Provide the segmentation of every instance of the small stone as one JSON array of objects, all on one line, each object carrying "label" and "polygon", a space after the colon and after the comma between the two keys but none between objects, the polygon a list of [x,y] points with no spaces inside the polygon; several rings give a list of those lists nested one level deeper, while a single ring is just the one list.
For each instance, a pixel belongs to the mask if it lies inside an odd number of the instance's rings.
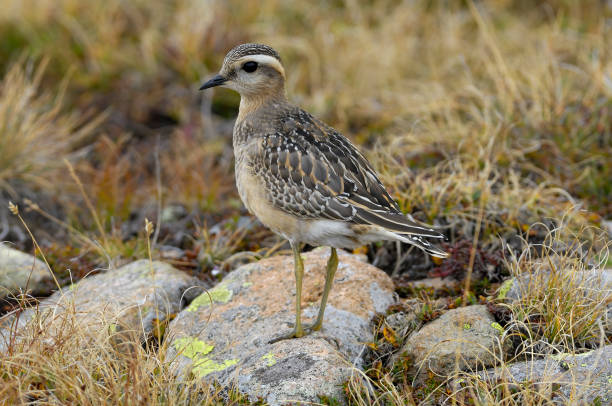
[{"label": "small stone", "polygon": [[450,310],[411,335],[406,341],[405,345],[392,360],[393,364],[402,357],[409,359],[413,366],[408,372],[415,377],[415,382],[422,383],[430,371],[439,376],[446,376],[452,374],[457,367],[461,370],[474,370],[494,366],[500,358],[503,359],[503,354],[500,354],[500,342],[503,342],[503,349],[508,351],[510,343],[508,340],[501,341],[500,332],[496,325],[495,320],[484,305],[474,305]]},{"label": "small stone", "polygon": [[438,277],[430,278],[412,281],[410,284],[414,289],[431,289],[435,291],[444,290],[454,290],[458,287],[460,282],[453,278],[448,277],[444,278]]},{"label": "small stone", "polygon": [[[339,251],[339,264],[327,306],[322,330],[298,339],[283,340],[269,345],[270,340],[290,330],[295,317],[295,286],[293,260],[291,256],[277,256],[242,266],[226,276],[219,285],[198,297],[170,323],[168,330],[169,350],[168,358],[173,360],[171,366],[179,374],[190,374],[228,388],[233,387],[246,394],[254,401],[260,396],[271,405],[305,402],[319,403],[321,395],[344,402],[343,384],[355,373],[354,367],[361,368],[367,343],[373,340],[370,321],[376,313],[384,312],[395,300],[392,280],[382,271],[361,261],[353,255]],[[302,319],[304,323],[311,322],[316,316],[323,288],[329,249],[322,248],[303,254],[305,273],[303,283]]]},{"label": "small stone", "polygon": [[158,246],[158,250],[162,258],[166,260],[179,260],[185,257],[185,251],[179,248],[172,246],[166,245]]},{"label": "small stone", "polygon": [[0,244],[0,298],[11,295],[15,295],[28,292],[33,295],[48,294],[54,285],[53,285],[50,271],[44,263],[31,255],[12,248],[5,244]]},{"label": "small stone", "polygon": [[602,224],[607,231],[608,231],[608,235],[612,238],[612,220],[604,220],[602,223]]},{"label": "small stone", "polygon": [[[73,317],[75,321],[86,327],[83,331],[97,332],[101,328],[110,327],[113,331],[134,332],[138,335],[155,333],[154,328],[179,312],[190,299],[202,292],[201,282],[185,273],[176,269],[170,265],[159,261],[139,260],[119,268],[87,277],[72,285],[65,287],[40,303],[38,313],[32,309],[28,309],[19,316],[18,331],[34,318],[44,326],[43,332],[51,338],[56,337],[55,330],[61,328],[66,319],[63,315]],[[0,348],[5,347],[9,331],[0,328]]]}]

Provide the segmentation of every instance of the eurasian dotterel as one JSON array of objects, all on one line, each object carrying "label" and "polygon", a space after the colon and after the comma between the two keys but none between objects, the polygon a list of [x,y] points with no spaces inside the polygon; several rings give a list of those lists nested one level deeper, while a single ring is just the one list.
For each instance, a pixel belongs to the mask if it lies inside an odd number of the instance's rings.
[{"label": "eurasian dotterel", "polygon": [[[395,240],[414,245],[435,257],[447,257],[446,253],[432,245],[426,238],[443,239],[442,234],[401,212],[398,205],[387,192],[370,164],[352,143],[340,133],[300,108],[289,103],[285,94],[285,71],[278,53],[269,46],[258,44],[243,44],[235,47],[226,55],[220,73],[202,85],[201,90],[221,85],[237,91],[241,97],[238,116],[233,131],[236,184],[241,198],[249,212],[253,214],[266,226],[289,241],[293,251],[296,286],[296,316],[293,331],[274,340],[303,336],[305,331],[321,329],[326,304],[338,263],[336,248],[353,248],[381,240]],[[317,319],[312,325],[303,326],[301,322],[301,300],[303,264],[300,254],[300,243],[332,247],[327,267],[326,280]]]}]

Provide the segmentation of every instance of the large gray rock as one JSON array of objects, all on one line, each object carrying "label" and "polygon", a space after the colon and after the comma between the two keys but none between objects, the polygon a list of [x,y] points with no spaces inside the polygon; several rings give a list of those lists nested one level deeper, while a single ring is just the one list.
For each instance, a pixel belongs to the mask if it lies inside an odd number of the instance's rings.
[{"label": "large gray rock", "polygon": [[7,245],[0,243],[0,298],[11,295],[15,295],[28,292],[35,295],[47,293],[52,286],[50,271],[49,271],[44,263],[33,256],[14,249]]},{"label": "large gray rock", "polygon": [[531,361],[519,362],[481,372],[480,377],[492,385],[496,385],[501,383],[517,387],[523,386],[528,383],[536,385],[540,392],[545,391],[549,397],[559,404],[570,404],[574,405],[593,404],[607,405],[612,404],[612,344],[599,349],[579,355],[561,354]]},{"label": "large gray rock", "polygon": [[[192,374],[210,382],[215,381],[222,386],[235,388],[255,399],[261,397],[273,406],[290,402],[318,402],[320,394],[343,401],[342,385],[361,365],[366,343],[373,340],[370,319],[378,312],[383,312],[395,301],[392,281],[385,273],[349,254],[339,252],[339,266],[326,310],[323,329],[299,339],[284,340],[270,345],[270,340],[290,330],[288,324],[294,321],[295,288],[292,256],[279,256],[242,266],[228,275],[218,286],[197,298],[170,323],[168,335],[170,351],[168,355],[177,374]],[[302,297],[303,317],[307,322],[316,316],[325,278],[325,267],[329,254],[328,249],[318,249],[304,255],[305,272]]]},{"label": "large gray rock", "polygon": [[410,366],[408,373],[415,378],[415,383],[422,383],[429,372],[444,377],[452,374],[456,368],[460,370],[476,370],[496,365],[499,359],[503,359],[503,353],[509,349],[510,344],[509,340],[503,340],[503,329],[495,320],[484,305],[474,305],[450,310],[445,313],[408,337],[403,347],[391,361],[393,363],[403,359],[408,360]]},{"label": "large gray rock", "polygon": [[[157,261],[139,260],[117,269],[97,274],[86,278],[73,285],[65,287],[40,303],[37,309],[28,309],[19,315],[17,326],[10,320],[4,321],[4,329],[0,328],[0,348],[7,346],[9,334],[18,336],[28,323],[32,322],[42,326],[41,332],[52,340],[66,322],[76,322],[82,327],[81,331],[89,331],[94,334],[102,328],[111,328],[114,332],[135,333],[143,339],[148,335],[156,333],[155,328],[181,310],[188,301],[202,292],[201,282],[165,263]],[[10,331],[7,326],[12,324]]]}]

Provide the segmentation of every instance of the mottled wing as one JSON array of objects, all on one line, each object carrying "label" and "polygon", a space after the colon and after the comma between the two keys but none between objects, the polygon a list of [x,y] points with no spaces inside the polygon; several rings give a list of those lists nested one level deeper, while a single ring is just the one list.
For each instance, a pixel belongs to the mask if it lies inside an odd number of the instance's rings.
[{"label": "mottled wing", "polygon": [[392,232],[440,238],[441,234],[412,220],[401,213],[397,204],[387,192],[369,163],[357,149],[342,135],[302,110],[296,108],[278,118],[273,127],[275,131],[262,138],[258,155],[254,164],[259,176],[264,180],[267,194],[275,206],[286,212],[305,218],[320,218],[345,221],[360,224],[378,225]]}]

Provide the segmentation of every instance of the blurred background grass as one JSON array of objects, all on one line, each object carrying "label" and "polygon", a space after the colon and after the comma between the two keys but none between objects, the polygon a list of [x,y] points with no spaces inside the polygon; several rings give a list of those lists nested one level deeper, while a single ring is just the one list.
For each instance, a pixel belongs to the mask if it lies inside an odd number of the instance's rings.
[{"label": "blurred background grass", "polygon": [[[200,271],[219,265],[235,252],[276,246],[277,240],[255,224],[249,233],[234,233],[245,213],[233,186],[231,128],[239,98],[223,88],[210,95],[198,93],[198,84],[218,69],[227,50],[241,42],[262,42],[279,49],[288,72],[288,98],[338,128],[363,148],[404,210],[445,230],[450,239],[446,248],[452,252],[470,249],[476,231],[487,256],[503,256],[503,242],[518,245],[517,238],[541,239],[547,233],[530,226],[539,222],[562,233],[575,234],[592,243],[602,219],[612,217],[612,113],[611,5],[604,1],[403,1],[398,0],[309,2],[271,0],[263,2],[180,0],[168,2],[133,1],[4,0],[0,18],[0,188],[4,201],[29,199],[37,205],[29,216],[45,246],[61,251],[96,252],[90,261],[126,260],[143,254],[138,248],[145,216],[158,224],[157,242],[187,250],[195,261],[182,257]],[[391,244],[369,247],[370,260],[385,268],[406,271],[425,260],[422,255]],[[23,233],[10,225],[3,228],[2,238],[29,245]],[[75,233],[106,241],[102,248],[82,247]],[[85,199],[90,199],[103,228],[96,226],[91,210],[84,210]],[[73,166],[83,188],[70,176],[65,159]],[[436,264],[427,262],[423,269],[429,273]],[[463,263],[442,271],[451,273]]]},{"label": "blurred background grass", "polygon": [[[459,1],[341,0],[312,2],[271,0],[260,2],[201,0],[149,1],[3,0],[0,12],[0,240],[8,240],[27,251],[32,243],[6,206],[15,201],[64,285],[98,269],[146,257],[145,217],[155,222],[153,254],[204,279],[216,279],[239,263],[275,253],[284,242],[250,219],[234,188],[231,131],[240,98],[229,90],[198,93],[199,84],[217,71],[227,50],[241,42],[263,42],[279,50],[287,71],[288,98],[336,127],[361,147],[403,209],[445,231],[450,259],[436,263],[418,251],[389,242],[364,248],[371,262],[393,275],[399,295],[413,295],[403,282],[426,276],[450,276],[461,280],[469,267],[473,273],[467,292],[450,292],[449,303],[482,302],[507,275],[528,272],[552,252],[578,271],[608,259],[604,250],[610,238],[601,228],[612,216],[612,3],[602,0],[519,0]],[[140,348],[137,362],[105,350],[103,363],[65,341],[55,347],[54,375],[66,378],[56,392],[79,393],[84,402],[94,403],[112,394],[196,404],[203,400],[170,377],[158,377],[164,353]],[[532,328],[534,339],[569,340],[562,346],[567,352],[580,351],[595,329],[594,318],[600,298],[585,297],[560,277],[530,296],[530,301],[511,311],[524,316],[543,307],[547,329]],[[430,396],[431,390],[406,386],[404,375],[378,371],[374,362],[376,398],[391,404],[412,404]],[[40,361],[19,364],[2,378],[38,388],[48,365],[46,342],[30,351]],[[492,404],[529,404],[527,394],[501,394],[491,390]],[[560,309],[580,309],[588,323],[568,323],[563,331],[553,330],[559,319],[573,318]],[[346,390],[353,404],[360,404],[361,383]],[[90,378],[83,386],[81,378],[99,376],[101,369],[108,372],[103,385]],[[137,385],[124,386],[122,375],[142,376]],[[73,357],[84,366],[84,372],[72,375]],[[420,291],[425,304],[432,299]]]}]

